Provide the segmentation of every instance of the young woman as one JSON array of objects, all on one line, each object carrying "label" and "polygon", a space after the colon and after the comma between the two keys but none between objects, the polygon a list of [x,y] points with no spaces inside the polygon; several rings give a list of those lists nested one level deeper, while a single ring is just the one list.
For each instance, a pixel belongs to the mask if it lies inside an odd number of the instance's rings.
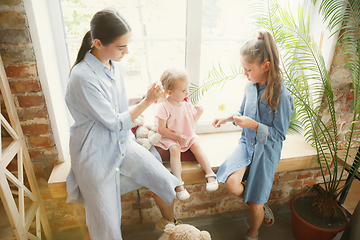
[{"label": "young woman", "polygon": [[[262,223],[266,225],[272,225],[274,222],[274,217],[269,207],[265,204],[268,200],[271,190],[275,173],[280,157],[283,142],[290,123],[290,118],[294,108],[293,99],[284,85],[282,80],[282,76],[279,64],[279,56],[276,44],[273,38],[269,32],[260,32],[256,39],[252,39],[245,43],[240,52],[241,64],[250,83],[246,87],[243,101],[238,116],[230,116],[226,118],[218,119],[214,120],[213,125],[217,128],[227,122],[233,122],[242,128],[242,132],[238,147],[234,151],[219,168],[217,175],[219,181],[225,183],[226,189],[235,195],[243,198],[243,201],[248,203],[250,208],[250,229],[245,235],[245,240],[254,240],[258,239],[258,230]],[[247,167],[249,171],[245,185],[242,181]]]},{"label": "young woman", "polygon": [[95,14],[90,22],[91,30],[85,35],[75,63],[72,69],[65,99],[69,110],[75,121],[71,129],[70,145],[71,169],[67,179],[68,201],[83,201],[85,206],[86,220],[89,232],[85,239],[101,240],[121,240],[121,194],[145,186],[157,195],[155,199],[164,217],[157,227],[161,229],[166,222],[173,222],[173,200],[175,196],[175,187],[181,183],[147,150],[135,142],[134,136],[130,130],[131,122],[163,94],[162,84],[151,84],[148,89],[146,98],[129,111],[124,85],[124,76],[122,67],[119,62],[128,52],[128,45],[131,39],[131,27],[116,10],[108,8],[100,11]]}]

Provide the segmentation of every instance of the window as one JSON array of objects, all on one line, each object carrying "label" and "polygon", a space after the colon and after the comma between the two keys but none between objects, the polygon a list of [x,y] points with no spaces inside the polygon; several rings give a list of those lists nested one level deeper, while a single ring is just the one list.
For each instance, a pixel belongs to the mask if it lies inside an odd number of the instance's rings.
[{"label": "window", "polygon": [[[62,9],[65,26],[66,40],[70,64],[74,62],[83,36],[89,29],[89,23],[93,14],[99,10],[109,6],[116,8],[128,21],[132,27],[133,37],[132,42],[129,46],[131,52],[122,61],[127,75],[125,79],[128,96],[139,96],[145,92],[148,85],[152,82],[158,80],[164,70],[169,67],[175,67],[186,69],[190,75],[191,81],[199,85],[206,77],[213,66],[221,62],[222,67],[228,72],[230,66],[240,67],[238,54],[240,45],[248,38],[254,28],[252,24],[244,1],[220,0],[199,0],[195,1],[177,0],[159,0],[153,1],[143,0],[121,1],[108,1],[96,0],[91,4],[86,0],[61,0]],[[227,82],[225,89],[213,88],[203,98],[200,103],[205,110],[199,124],[209,126],[213,118],[229,112],[235,112],[241,103],[244,86],[246,81],[235,81]],[[221,112],[216,109],[221,104],[227,105],[227,111]],[[202,132],[210,130],[207,126]],[[153,118],[151,115],[145,119]]]},{"label": "window", "polygon": [[[223,71],[227,74],[232,74],[231,67],[239,69],[240,65],[239,52],[241,45],[252,35],[255,28],[252,18],[249,15],[249,4],[245,1],[219,0],[204,0],[202,11],[202,36],[201,40],[200,77],[200,83],[207,78],[209,72],[214,67],[219,70],[220,66]],[[207,92],[201,99],[199,104],[203,106],[205,110],[198,128],[204,131],[212,130],[207,127],[215,117],[227,116],[231,113],[235,113],[239,109],[243,96],[244,89],[247,81],[239,76],[235,79],[227,82],[222,89],[214,87]],[[223,103],[226,107],[225,111],[221,112],[217,108]],[[226,126],[233,130],[233,126]],[[253,1],[251,4],[257,3]]]},{"label": "window", "polygon": [[133,35],[132,42],[129,46],[129,54],[122,60],[127,76],[125,79],[127,87],[127,92],[129,96],[136,96],[145,92],[149,84],[159,79],[160,75],[165,68],[175,66],[184,69],[185,65],[186,15],[186,1],[170,0],[163,0],[149,1],[143,0],[121,1],[116,0],[104,1],[99,0],[89,4],[89,0],[81,0],[77,1],[67,0],[61,0],[63,14],[65,23],[66,41],[68,47],[70,62],[74,62],[84,34],[90,29],[90,21],[93,14],[100,10],[110,6],[116,8],[127,20],[131,26]]},{"label": "window", "polygon": [[[144,93],[149,83],[158,79],[167,67],[177,67],[186,69],[194,83],[199,84],[205,79],[212,68],[220,63],[222,68],[227,74],[231,72],[230,67],[240,67],[238,53],[241,45],[245,40],[254,35],[254,28],[247,13],[247,4],[254,4],[254,1],[210,0],[129,0],[125,1],[111,0],[39,0],[35,1],[24,1],[37,61],[39,76],[47,103],[48,108],[57,147],[60,154],[60,160],[64,160],[68,155],[69,128],[72,120],[67,112],[64,99],[69,70],[73,63],[83,36],[89,29],[89,20],[95,12],[109,6],[113,6],[117,9],[128,19],[133,29],[133,40],[130,46],[130,53],[123,61],[127,74],[126,81],[128,94],[134,96]],[[215,131],[209,124],[215,116],[228,113],[218,111],[219,104],[224,104],[229,112],[236,111],[240,105],[246,80],[238,78],[227,83],[223,89],[213,88],[202,98],[200,104],[204,106],[205,111],[197,128],[199,132]],[[328,35],[317,10],[312,10],[312,27],[315,40],[320,39],[321,32],[325,30],[325,35],[322,50],[328,67],[330,67],[334,49],[334,38],[327,40]],[[295,6],[299,1],[307,3],[307,7],[313,8],[309,0],[289,1]],[[286,3],[290,0],[277,0],[282,4]],[[228,128],[234,129],[231,123]]]}]

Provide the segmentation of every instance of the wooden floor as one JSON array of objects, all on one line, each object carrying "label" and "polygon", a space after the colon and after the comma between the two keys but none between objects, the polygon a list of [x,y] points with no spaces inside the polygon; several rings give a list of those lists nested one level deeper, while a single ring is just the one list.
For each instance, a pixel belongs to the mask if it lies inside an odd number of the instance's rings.
[{"label": "wooden floor", "polygon": [[10,237],[14,236],[14,234],[11,227],[10,223],[8,219],[4,208],[2,202],[0,202],[1,203],[0,206],[0,239],[6,238],[10,238]]},{"label": "wooden floor", "polygon": [[355,179],[354,180],[352,184],[348,195],[343,205],[343,206],[349,213],[353,214],[355,208],[360,200],[360,181],[359,181]]},{"label": "wooden floor", "polygon": [[[356,180],[355,179],[351,187],[348,195],[344,204],[343,205],[344,207],[348,212],[352,214],[356,206],[360,200],[360,181]],[[0,239],[7,238],[13,236],[13,232],[2,204],[0,204]],[[67,236],[66,233],[61,233],[62,237],[63,237]],[[59,238],[59,240],[63,240],[63,238]],[[152,224],[151,227],[153,227]],[[70,233],[73,234],[75,233]]]}]

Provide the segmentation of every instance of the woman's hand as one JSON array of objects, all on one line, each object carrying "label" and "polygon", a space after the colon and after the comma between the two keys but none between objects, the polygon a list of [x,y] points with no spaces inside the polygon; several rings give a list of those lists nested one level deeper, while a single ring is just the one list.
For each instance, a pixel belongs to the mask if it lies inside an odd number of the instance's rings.
[{"label": "woman's hand", "polygon": [[246,116],[233,116],[233,117],[235,124],[242,128],[250,128],[255,130],[256,132],[258,127],[258,122]]},{"label": "woman's hand", "polygon": [[156,101],[161,97],[163,96],[164,92],[162,84],[159,82],[155,83],[153,83],[149,86],[145,100],[146,100],[152,103]]},{"label": "woman's hand", "polygon": [[159,81],[158,83],[154,83],[149,86],[145,99],[135,106],[133,108],[129,109],[129,113],[131,117],[131,121],[133,121],[144,111],[152,104],[162,96],[163,96],[164,92],[162,85]]}]

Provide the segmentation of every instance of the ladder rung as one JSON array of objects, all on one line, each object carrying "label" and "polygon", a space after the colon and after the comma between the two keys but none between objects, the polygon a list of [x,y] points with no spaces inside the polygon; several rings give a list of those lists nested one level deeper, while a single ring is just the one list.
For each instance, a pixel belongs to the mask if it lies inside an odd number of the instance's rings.
[{"label": "ladder rung", "polygon": [[33,222],[34,218],[39,207],[39,203],[37,202],[33,202],[29,209],[27,210],[25,220],[25,230],[28,231],[30,227],[32,222]]},{"label": "ladder rung", "polygon": [[6,168],[7,166],[11,161],[14,157],[19,151],[21,148],[21,144],[20,140],[14,140],[2,153],[1,160],[1,164],[3,168]]},{"label": "ladder rung", "polygon": [[16,185],[16,187],[20,188],[24,190],[26,195],[33,201],[36,201],[37,199],[35,195],[22,183],[9,171],[6,168],[4,171],[6,175],[7,179],[9,179],[12,183]]}]

